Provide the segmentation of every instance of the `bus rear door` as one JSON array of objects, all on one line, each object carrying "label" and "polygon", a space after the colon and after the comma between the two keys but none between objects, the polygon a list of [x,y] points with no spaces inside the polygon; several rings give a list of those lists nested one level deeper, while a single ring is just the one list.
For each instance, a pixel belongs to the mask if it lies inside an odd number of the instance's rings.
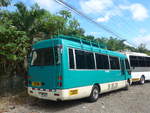
[{"label": "bus rear door", "polygon": [[[45,89],[56,89],[58,85],[58,77],[60,74],[60,57],[59,53],[58,48],[48,47],[50,48],[46,48],[38,49],[33,50],[32,54],[32,58],[30,67],[28,73],[30,77],[29,80],[29,87]],[[60,83],[59,85],[61,85]]]}]

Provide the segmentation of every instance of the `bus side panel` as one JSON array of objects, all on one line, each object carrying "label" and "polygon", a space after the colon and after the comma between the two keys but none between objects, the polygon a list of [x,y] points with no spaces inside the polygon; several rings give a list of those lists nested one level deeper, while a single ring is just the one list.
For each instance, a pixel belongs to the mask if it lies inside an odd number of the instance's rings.
[{"label": "bus side panel", "polygon": [[[63,44],[67,46],[63,46],[63,70],[62,68],[63,72],[63,87],[64,89],[71,88],[79,87],[84,86],[89,86],[94,84],[95,83],[109,83],[117,81],[122,81],[126,79],[125,75],[122,75],[120,70],[75,70],[69,69],[69,62],[68,49],[67,44],[68,46],[69,44],[68,42],[68,45],[65,41],[65,44]],[[73,46],[77,46],[72,44],[71,44]]]},{"label": "bus side panel", "polygon": [[114,71],[109,72],[101,71],[86,71],[82,70],[84,71],[76,70],[67,70],[69,71],[65,71],[64,84],[64,88],[71,88],[85,86],[94,85],[96,83],[100,84],[109,83],[117,81],[121,81],[125,80],[125,77],[120,74],[120,75],[119,76],[118,72],[120,73],[120,71]]}]

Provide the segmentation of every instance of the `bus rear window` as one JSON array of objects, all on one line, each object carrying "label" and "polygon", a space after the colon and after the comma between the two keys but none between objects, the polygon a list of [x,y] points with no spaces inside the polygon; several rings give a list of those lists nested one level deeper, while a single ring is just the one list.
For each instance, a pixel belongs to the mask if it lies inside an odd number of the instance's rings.
[{"label": "bus rear window", "polygon": [[32,55],[31,66],[43,66],[50,65],[54,65],[55,63],[58,64],[59,60],[58,62],[59,58],[57,57],[59,57],[58,53],[58,49],[57,48],[53,49],[55,48],[43,48],[41,49],[33,50]]}]

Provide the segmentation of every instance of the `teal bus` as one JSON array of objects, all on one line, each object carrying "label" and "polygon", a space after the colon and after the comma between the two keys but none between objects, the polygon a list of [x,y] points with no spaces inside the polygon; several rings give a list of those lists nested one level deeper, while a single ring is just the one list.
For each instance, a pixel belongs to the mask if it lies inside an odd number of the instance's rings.
[{"label": "teal bus", "polygon": [[107,50],[105,46],[92,42],[70,36],[58,35],[51,39],[41,41],[33,45],[32,50],[28,72],[28,77],[27,75],[28,80],[27,84],[28,94],[35,97],[42,99],[46,99],[56,101],[70,100],[84,98],[88,98],[92,102],[97,101],[99,94],[122,88],[128,88],[131,82],[130,67],[126,56],[120,53]]}]

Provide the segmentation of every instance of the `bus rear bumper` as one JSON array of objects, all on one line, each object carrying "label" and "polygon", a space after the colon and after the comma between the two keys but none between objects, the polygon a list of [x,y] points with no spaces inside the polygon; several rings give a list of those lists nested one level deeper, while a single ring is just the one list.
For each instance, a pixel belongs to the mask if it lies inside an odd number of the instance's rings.
[{"label": "bus rear bumper", "polygon": [[88,86],[84,87],[85,88],[81,87],[68,89],[63,89],[65,90],[61,89],[54,90],[48,91],[44,91],[41,89],[36,89],[35,87],[34,91],[32,87],[28,87],[28,94],[31,96],[38,98],[47,100],[58,101],[71,100],[78,99],[90,96],[91,91],[92,87],[93,86]]},{"label": "bus rear bumper", "polygon": [[55,101],[58,99],[56,98],[58,97],[54,96],[54,92],[56,91],[44,91],[41,89],[34,88],[36,89],[34,89],[30,87],[28,87],[28,94],[31,96],[38,98],[47,100],[51,100]]},{"label": "bus rear bumper", "polygon": [[132,78],[132,82],[136,82],[140,81],[140,78]]}]

